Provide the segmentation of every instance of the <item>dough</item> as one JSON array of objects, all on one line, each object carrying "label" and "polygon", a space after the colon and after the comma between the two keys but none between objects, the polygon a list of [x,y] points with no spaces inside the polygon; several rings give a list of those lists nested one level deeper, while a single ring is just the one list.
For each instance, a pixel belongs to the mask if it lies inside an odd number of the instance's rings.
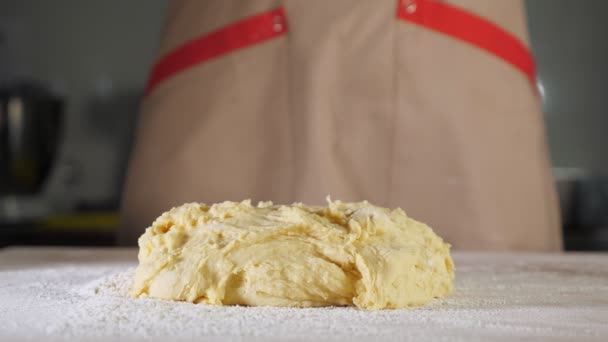
[{"label": "dough", "polygon": [[305,307],[353,305],[367,309],[400,308],[428,303],[433,298],[447,296],[453,289],[454,267],[449,252],[450,247],[427,226],[410,218],[400,209],[392,210],[375,206],[367,202],[347,203],[328,200],[328,207],[311,207],[298,203],[291,205],[274,205],[270,202],[260,202],[256,207],[248,200],[241,202],[225,202],[209,206],[198,203],[185,204],[161,215],[139,239],[139,263],[131,292],[134,297],[146,296],[163,299],[220,305],[283,306]]}]

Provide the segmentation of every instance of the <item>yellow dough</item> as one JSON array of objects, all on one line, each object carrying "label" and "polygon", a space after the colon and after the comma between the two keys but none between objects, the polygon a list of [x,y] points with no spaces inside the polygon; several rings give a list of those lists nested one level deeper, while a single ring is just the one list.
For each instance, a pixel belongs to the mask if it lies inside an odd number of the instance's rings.
[{"label": "yellow dough", "polygon": [[185,204],[161,215],[139,239],[139,263],[131,292],[134,297],[145,296],[163,299],[220,305],[283,306],[308,307],[316,306],[353,305],[367,309],[399,308],[424,304],[437,297],[442,297],[453,291],[454,267],[449,252],[450,247],[427,226],[410,218],[400,209],[392,210],[375,206],[367,202],[346,203],[328,200],[328,207],[311,207],[298,203],[291,205],[274,205],[270,202],[260,202],[256,207],[248,200],[241,202],[225,202],[209,206],[197,203]]}]

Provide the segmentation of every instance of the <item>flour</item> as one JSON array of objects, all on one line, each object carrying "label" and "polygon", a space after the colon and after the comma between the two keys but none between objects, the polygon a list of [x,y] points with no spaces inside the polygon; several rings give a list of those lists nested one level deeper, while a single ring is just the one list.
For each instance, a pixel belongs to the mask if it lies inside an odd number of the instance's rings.
[{"label": "flour", "polygon": [[36,340],[42,338],[60,340],[76,339],[81,340],[218,340],[332,340],[361,341],[376,339],[421,341],[430,340],[463,340],[563,339],[608,340],[608,258],[591,255],[563,256],[528,255],[519,257],[497,254],[454,254],[457,272],[455,293],[448,298],[417,308],[371,312],[352,308],[332,308],[308,309],[257,307],[218,307],[156,300],[147,298],[133,299],[129,295],[135,262],[57,263],[50,267],[0,271],[0,340]]},{"label": "flour", "polygon": [[101,297],[116,297],[125,298],[129,297],[129,293],[135,272],[135,268],[130,266],[127,270],[99,278],[81,287],[76,289],[76,292],[82,296],[90,296],[95,295]]}]

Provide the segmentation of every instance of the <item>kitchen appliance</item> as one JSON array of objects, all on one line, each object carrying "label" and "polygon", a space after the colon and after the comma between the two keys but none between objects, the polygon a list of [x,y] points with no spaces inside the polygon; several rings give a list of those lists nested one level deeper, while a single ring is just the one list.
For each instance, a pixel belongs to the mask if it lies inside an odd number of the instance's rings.
[{"label": "kitchen appliance", "polygon": [[581,168],[554,168],[554,175],[560,202],[564,239],[564,246],[566,250],[608,250],[608,176],[600,174],[595,174]]},{"label": "kitchen appliance", "polygon": [[[61,141],[63,121],[63,101],[40,84],[35,82],[20,82],[0,87],[0,223],[15,215],[15,208],[23,209],[28,207],[40,209],[41,202],[36,200],[41,194],[56,159],[58,147]],[[24,206],[22,202],[33,203]]]}]

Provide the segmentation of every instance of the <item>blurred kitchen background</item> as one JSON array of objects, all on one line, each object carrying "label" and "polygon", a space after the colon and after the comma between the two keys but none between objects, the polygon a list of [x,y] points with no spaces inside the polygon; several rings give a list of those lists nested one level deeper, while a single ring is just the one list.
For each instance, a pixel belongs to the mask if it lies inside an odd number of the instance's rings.
[{"label": "blurred kitchen background", "polygon": [[[61,0],[0,0],[0,247],[14,244],[112,245],[117,228],[119,199],[139,103],[148,72],[153,61],[167,0],[93,1]],[[605,85],[608,78],[608,19],[608,1],[528,0],[527,5],[530,32],[538,69],[540,91],[543,96],[551,155],[562,208],[565,244],[567,250],[608,250],[608,93]]]}]

